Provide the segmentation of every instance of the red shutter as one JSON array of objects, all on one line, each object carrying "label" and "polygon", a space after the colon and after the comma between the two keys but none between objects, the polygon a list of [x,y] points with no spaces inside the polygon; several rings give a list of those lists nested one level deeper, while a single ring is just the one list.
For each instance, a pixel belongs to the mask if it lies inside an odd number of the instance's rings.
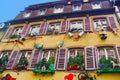
[{"label": "red shutter", "polygon": [[46,25],[48,23],[44,22],[40,25],[39,35],[40,34],[44,34],[45,33]]},{"label": "red shutter", "polygon": [[38,14],[40,10],[34,10],[33,12],[32,10],[30,17],[34,17],[38,15],[36,14]]},{"label": "red shutter", "polygon": [[110,5],[109,1],[102,1],[102,8],[109,8],[110,6]]},{"label": "red shutter", "polygon": [[59,52],[57,56],[56,71],[57,70],[65,70],[66,65],[67,63],[66,62],[67,50],[63,48],[62,48],[58,50],[60,51]]},{"label": "red shutter", "polygon": [[90,19],[88,18],[86,18],[85,21],[84,31],[90,32],[91,31],[90,24]]},{"label": "red shutter", "polygon": [[92,8],[91,4],[89,3],[84,3],[82,6],[82,10],[91,10]]},{"label": "red shutter", "polygon": [[120,62],[120,46],[117,46],[116,48],[118,61]]},{"label": "red shutter", "polygon": [[54,10],[54,8],[48,8],[46,12],[46,14],[52,14]]},{"label": "red shutter", "polygon": [[23,18],[24,12],[22,12],[18,14],[15,18],[15,19],[19,19]]},{"label": "red shutter", "polygon": [[19,51],[17,55],[15,58],[13,63],[12,68],[17,65],[18,61],[20,60],[21,54]]},{"label": "red shutter", "polygon": [[92,70],[96,68],[95,63],[96,59],[95,61],[95,51],[93,50],[96,50],[92,47],[86,47],[85,50],[85,69],[88,70]]},{"label": "red shutter", "polygon": [[49,23],[47,21],[46,26],[44,32],[46,35],[49,25]]},{"label": "red shutter", "polygon": [[72,10],[72,5],[68,5],[64,6],[64,12],[71,12]]},{"label": "red shutter", "polygon": [[41,57],[40,56],[41,51],[37,49],[34,49],[32,54],[28,68],[29,69],[34,69],[35,67],[36,62],[40,59],[37,59]]},{"label": "red shutter", "polygon": [[69,21],[66,20],[62,21],[61,29],[61,33],[64,33],[68,31],[68,22]]},{"label": "red shutter", "polygon": [[9,28],[6,33],[4,37],[5,38],[9,38],[12,33],[14,29],[15,28]]},{"label": "red shutter", "polygon": [[11,69],[14,61],[18,53],[18,51],[12,51],[12,52],[10,56],[9,60],[7,64],[6,69]]},{"label": "red shutter", "polygon": [[29,24],[25,24],[25,25],[22,29],[22,35],[23,33],[26,37],[28,35],[30,28],[31,25]]},{"label": "red shutter", "polygon": [[113,30],[116,29],[117,29],[117,28],[114,17],[109,17],[110,26]]}]

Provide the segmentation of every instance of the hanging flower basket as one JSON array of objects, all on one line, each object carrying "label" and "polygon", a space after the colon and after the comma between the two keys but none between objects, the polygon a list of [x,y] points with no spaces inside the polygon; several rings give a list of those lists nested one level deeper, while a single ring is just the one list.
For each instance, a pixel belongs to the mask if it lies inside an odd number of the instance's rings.
[{"label": "hanging flower basket", "polygon": [[57,41],[57,46],[60,47],[62,47],[64,43],[63,41],[59,41],[58,43]]},{"label": "hanging flower basket", "polygon": [[34,48],[38,49],[42,49],[43,48],[43,44],[38,44],[34,43]]}]

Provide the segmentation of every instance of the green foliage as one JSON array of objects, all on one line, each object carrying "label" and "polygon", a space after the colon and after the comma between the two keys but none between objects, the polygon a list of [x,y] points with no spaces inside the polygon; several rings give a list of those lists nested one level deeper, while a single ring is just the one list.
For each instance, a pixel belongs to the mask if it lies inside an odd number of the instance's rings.
[{"label": "green foliage", "polygon": [[68,66],[72,66],[70,65],[74,64],[74,57],[73,59],[70,55],[68,62]]},{"label": "green foliage", "polygon": [[22,56],[19,61],[17,65],[20,66],[24,66],[28,65],[28,61],[27,58],[28,57]]},{"label": "green foliage", "polygon": [[9,37],[11,38],[18,38],[18,35],[14,34]]},{"label": "green foliage", "polygon": [[54,64],[54,57],[50,57],[47,63],[48,66],[50,66],[50,64]]}]

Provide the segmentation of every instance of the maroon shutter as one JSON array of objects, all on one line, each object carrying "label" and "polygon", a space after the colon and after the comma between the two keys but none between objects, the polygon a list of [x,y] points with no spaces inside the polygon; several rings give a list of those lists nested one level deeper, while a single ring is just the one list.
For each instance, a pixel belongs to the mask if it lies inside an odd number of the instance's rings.
[{"label": "maroon shutter", "polygon": [[16,66],[20,59],[21,55],[21,53],[19,51],[16,57],[15,56],[14,62],[12,66],[12,69],[15,65]]},{"label": "maroon shutter", "polygon": [[12,51],[11,55],[10,56],[9,60],[7,64],[6,69],[11,69],[16,56],[17,56],[18,52],[19,51]]},{"label": "maroon shutter", "polygon": [[25,24],[25,25],[22,29],[22,35],[23,33],[26,37],[28,35],[30,28],[31,25],[29,24]]},{"label": "maroon shutter", "polygon": [[46,14],[52,14],[54,10],[53,6],[52,8],[48,8],[46,12]]},{"label": "maroon shutter", "polygon": [[30,17],[34,17],[37,16],[40,10],[34,10],[33,12],[32,10]]},{"label": "maroon shutter", "polygon": [[116,29],[117,29],[117,28],[114,17],[109,17],[110,26],[113,30]]},{"label": "maroon shutter", "polygon": [[46,25],[48,23],[44,22],[40,25],[39,35],[40,34],[44,34],[45,33]]},{"label": "maroon shutter", "polygon": [[86,18],[85,21],[84,31],[90,32],[91,31],[90,24],[90,19],[88,18]]},{"label": "maroon shutter", "polygon": [[118,61],[120,62],[120,46],[117,46],[116,48]]},{"label": "maroon shutter", "polygon": [[6,33],[4,37],[5,38],[9,38],[12,33],[14,29],[15,28],[9,28]]},{"label": "maroon shutter", "polygon": [[29,69],[34,69],[35,67],[35,65],[38,59],[40,50],[36,49],[34,49],[32,54],[28,68]]},{"label": "maroon shutter", "polygon": [[57,56],[57,61],[56,66],[57,64],[56,69],[57,70],[65,70],[66,64],[66,56],[67,54],[66,49],[62,48],[58,50],[60,51],[59,52]]},{"label": "maroon shutter", "polygon": [[49,23],[47,21],[46,26],[44,32],[46,35],[49,25]]},{"label": "maroon shutter", "polygon": [[19,19],[23,18],[24,12],[22,12],[18,14],[15,18],[15,19]]},{"label": "maroon shutter", "polygon": [[68,31],[67,28],[68,30],[68,22],[69,21],[66,20],[62,21],[61,29],[61,33],[64,33]]},{"label": "maroon shutter", "polygon": [[95,52],[93,47],[86,47],[85,50],[85,69],[88,70],[92,70],[96,68],[95,63],[96,59],[95,61]]},{"label": "maroon shutter", "polygon": [[72,10],[72,5],[68,5],[64,6],[64,12],[71,12]]},{"label": "maroon shutter", "polygon": [[91,10],[92,8],[91,4],[89,3],[84,3],[82,6],[82,10]]},{"label": "maroon shutter", "polygon": [[102,4],[102,8],[109,8],[110,6],[110,5],[109,1],[103,1],[101,2]]}]

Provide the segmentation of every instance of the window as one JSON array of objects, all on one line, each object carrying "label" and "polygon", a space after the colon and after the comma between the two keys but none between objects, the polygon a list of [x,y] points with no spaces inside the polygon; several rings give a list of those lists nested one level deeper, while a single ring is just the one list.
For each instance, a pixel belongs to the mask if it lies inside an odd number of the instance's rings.
[{"label": "window", "polygon": [[24,15],[25,18],[29,17],[31,13],[32,12],[25,12]]},{"label": "window", "polygon": [[59,7],[55,7],[54,12],[55,13],[62,13],[63,11],[63,7],[61,6],[57,6]]},{"label": "window", "polygon": [[41,9],[38,14],[39,15],[44,15],[46,11],[46,9]]},{"label": "window", "polygon": [[101,8],[101,6],[100,2],[95,2],[97,3],[92,3],[92,7],[93,9],[97,9]]},{"label": "window", "polygon": [[108,29],[108,25],[106,19],[95,19],[94,22],[94,30],[96,31],[103,30],[101,29],[106,30]]},{"label": "window", "polygon": [[82,30],[83,30],[83,21],[71,21],[70,24],[70,32],[78,32]]},{"label": "window", "polygon": [[12,35],[20,35],[20,34],[22,31],[22,27],[16,27],[13,32]]},{"label": "window", "polygon": [[6,55],[8,55],[9,58],[12,51],[10,50],[6,50],[1,52],[3,53],[0,55],[0,59],[1,58]]},{"label": "window", "polygon": [[42,57],[42,58],[46,58],[47,62],[51,56],[52,57],[55,58],[56,50],[44,50]]},{"label": "window", "polygon": [[30,50],[22,50],[21,52],[22,56],[28,57],[27,58],[27,59],[29,62],[31,57],[32,51]]},{"label": "window", "polygon": [[40,25],[32,25],[29,32],[30,36],[38,35],[39,33]]},{"label": "window", "polygon": [[74,5],[73,7],[73,11],[77,11],[81,9],[81,7],[78,3],[78,5]]}]

